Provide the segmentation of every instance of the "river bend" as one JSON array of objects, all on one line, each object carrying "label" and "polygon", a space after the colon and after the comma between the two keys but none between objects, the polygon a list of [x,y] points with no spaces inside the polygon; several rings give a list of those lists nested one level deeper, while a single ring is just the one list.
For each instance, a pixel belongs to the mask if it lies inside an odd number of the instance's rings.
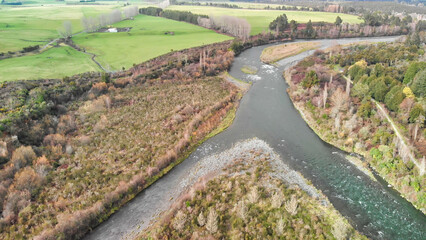
[{"label": "river bend", "polygon": [[[189,170],[202,158],[227,149],[237,142],[249,138],[256,137],[265,141],[279,154],[284,161],[294,169],[300,172],[327,196],[336,209],[349,220],[356,229],[372,239],[426,239],[426,218],[424,214],[414,208],[411,204],[401,197],[382,180],[374,181],[345,159],[346,153],[324,142],[309,128],[293,105],[286,91],[288,86],[282,76],[282,71],[314,52],[310,51],[279,61],[277,67],[264,64],[260,61],[260,55],[263,49],[269,45],[251,48],[245,51],[235,58],[230,73],[233,77],[247,81],[253,81],[252,87],[242,99],[233,124],[225,131],[206,141],[183,162],[138,195],[85,237],[86,240],[97,239],[104,240],[126,238],[146,228],[149,222],[161,212],[169,208],[173,197],[180,191],[177,187],[182,179],[187,175]],[[372,41],[395,41],[395,36],[385,38],[362,38],[331,40],[319,40],[323,49],[337,43],[344,44],[367,40]],[[256,75],[246,75],[240,69],[245,65],[255,67],[259,70]]]}]

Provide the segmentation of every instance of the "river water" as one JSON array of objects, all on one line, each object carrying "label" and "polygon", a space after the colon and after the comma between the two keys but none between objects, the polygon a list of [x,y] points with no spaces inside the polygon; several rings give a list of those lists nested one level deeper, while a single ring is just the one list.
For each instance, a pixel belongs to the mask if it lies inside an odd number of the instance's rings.
[{"label": "river water", "polygon": [[[370,238],[375,239],[426,239],[426,217],[398,194],[395,190],[388,188],[386,183],[381,179],[374,181],[345,159],[346,153],[322,141],[308,126],[294,107],[285,90],[288,86],[282,76],[284,69],[296,63],[314,51],[310,51],[279,61],[277,67],[264,64],[259,59],[261,53],[264,48],[270,45],[251,48],[237,56],[229,73],[234,77],[247,81],[253,81],[253,85],[241,101],[234,122],[228,129],[205,142],[182,163],[176,167],[165,176],[146,189],[85,237],[85,239],[123,239],[143,230],[161,212],[169,208],[173,198],[179,192],[176,187],[183,178],[188,175],[188,171],[202,158],[227,149],[237,142],[246,139],[256,137],[265,141],[279,154],[284,161],[294,169],[300,172],[327,196],[336,209],[350,221],[355,228]],[[342,44],[368,40],[373,41],[395,41],[394,37],[383,38],[324,40],[319,40],[323,49],[337,43]],[[256,75],[246,75],[239,70],[245,65],[255,67],[259,70]]]}]

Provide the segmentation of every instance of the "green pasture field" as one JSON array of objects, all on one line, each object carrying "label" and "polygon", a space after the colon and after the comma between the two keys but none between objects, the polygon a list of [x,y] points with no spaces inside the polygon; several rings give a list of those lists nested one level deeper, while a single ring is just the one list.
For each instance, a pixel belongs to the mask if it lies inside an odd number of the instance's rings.
[{"label": "green pasture field", "polygon": [[[105,33],[85,33],[73,37],[74,42],[79,46],[84,48],[88,51],[97,55],[96,59],[106,68],[112,70],[118,70],[123,67],[127,69],[131,66],[164,54],[174,50],[179,50],[232,39],[231,37],[219,34],[211,30],[187,23],[156,17],[142,15],[138,15],[134,20],[128,20],[115,24],[114,27],[132,27],[131,32]],[[173,31],[173,35],[164,33]]]},{"label": "green pasture field", "polygon": [[340,13],[318,12],[304,11],[262,10],[242,9],[235,9],[214,7],[198,6],[189,6],[173,5],[166,8],[170,10],[191,11],[191,13],[217,16],[226,15],[234,16],[246,19],[251,25],[251,34],[255,35],[268,30],[269,23],[275,19],[278,16],[284,13],[286,14],[289,21],[294,20],[300,23],[305,23],[311,20],[314,22],[322,21],[327,22],[334,22],[337,16],[340,16],[344,22],[353,23],[361,23],[362,21],[357,16]]},{"label": "green pasture field", "polygon": [[6,81],[43,79],[48,78],[62,78],[62,77],[90,71],[100,71],[100,68],[91,60],[91,56],[78,51],[68,46],[63,46],[59,47],[54,47],[36,55],[26,56],[0,60],[0,82]]},{"label": "green pasture field", "polygon": [[59,37],[58,31],[63,25],[63,21],[70,21],[73,26],[73,32],[79,32],[83,30],[81,23],[81,18],[84,16],[90,16],[97,15],[101,13],[107,12],[116,7],[116,5],[82,6],[52,5],[51,6],[27,7],[0,7],[0,52],[15,51],[22,50],[22,48],[32,45],[43,45],[48,43],[52,39]]}]

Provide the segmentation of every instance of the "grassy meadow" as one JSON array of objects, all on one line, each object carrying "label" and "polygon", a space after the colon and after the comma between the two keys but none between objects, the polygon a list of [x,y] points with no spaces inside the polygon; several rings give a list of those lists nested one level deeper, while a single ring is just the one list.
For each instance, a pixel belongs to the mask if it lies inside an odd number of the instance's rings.
[{"label": "grassy meadow", "polygon": [[[132,27],[131,32],[113,33],[82,33],[73,37],[75,43],[89,52],[97,54],[97,60],[106,68],[112,70],[119,70],[123,67],[127,68],[131,66],[174,50],[178,50],[227,40],[232,38],[191,24],[171,20],[140,15],[133,20],[128,20],[115,24],[116,27]],[[69,6],[56,4],[47,6],[12,7],[0,8],[0,52],[18,51],[25,47],[32,45],[44,45],[52,39],[59,37],[57,30],[62,27],[63,21],[71,21],[75,33],[82,31],[81,18],[85,16],[95,16],[118,7],[118,5],[99,5]],[[58,78],[88,71],[100,71],[99,67],[91,60],[90,56],[77,51],[69,47],[51,48],[37,55],[27,56],[0,60],[0,81],[10,81],[24,79]],[[166,35],[165,32],[174,32],[174,35]]]},{"label": "grassy meadow", "polygon": [[334,22],[337,16],[340,16],[344,22],[353,23],[359,23],[362,21],[357,16],[340,13],[317,12],[303,11],[294,11],[272,10],[263,10],[241,9],[235,9],[214,7],[196,6],[182,6],[174,5],[167,8],[171,10],[190,11],[196,14],[201,14],[217,16],[226,15],[234,16],[246,19],[251,25],[251,34],[253,35],[258,34],[265,30],[268,30],[269,23],[275,19],[278,16],[284,13],[286,14],[289,20],[296,20],[297,22],[304,23],[310,20],[314,22],[322,21],[327,22]]},{"label": "grassy meadow", "polygon": [[90,56],[74,49],[68,46],[63,46],[59,47],[55,47],[36,55],[19,57],[0,60],[0,82],[5,81],[11,81],[23,79],[30,79],[28,80],[47,78],[59,78],[89,71],[100,71],[100,68],[92,61]]},{"label": "grassy meadow", "polygon": [[[131,32],[109,33],[86,33],[73,37],[74,42],[79,46],[84,48],[89,52],[94,53],[99,56],[96,59],[107,68],[113,70],[117,70],[123,67],[128,68],[135,64],[142,62],[174,50],[178,50],[228,40],[232,38],[201,27],[183,22],[176,21],[158,17],[139,15],[133,20],[129,20],[123,21],[114,25],[116,27],[132,27]],[[173,35],[169,34],[166,35],[165,32],[173,32]]]},{"label": "grassy meadow", "polygon": [[[97,55],[96,59],[108,70],[120,70],[172,51],[228,40],[232,38],[201,27],[186,23],[155,17],[140,15],[133,20],[126,20],[113,25],[117,27],[131,27],[130,32],[110,33],[82,33],[73,37],[73,41],[79,46],[89,52]],[[44,45],[51,40],[59,37],[58,31],[62,26],[64,21],[71,21],[73,28],[73,32],[77,33],[82,31],[81,19],[85,16],[96,16],[103,13],[109,12],[113,9],[123,7],[123,4],[112,2],[96,2],[100,5],[67,5],[44,1],[35,1],[20,7],[1,6],[0,11],[0,52],[17,51],[32,45]],[[100,70],[90,59],[90,56],[76,51],[70,48],[61,47],[48,50],[36,56],[36,55],[0,60],[0,81],[8,81],[22,79],[55,78],[87,71]],[[307,22],[308,20],[333,22],[338,14],[346,22],[355,23],[360,21],[356,16],[332,13],[291,11],[263,10],[232,9],[213,7],[187,6],[171,6],[167,9],[187,11],[200,14],[213,15],[231,15],[247,19],[252,26],[251,34],[258,34],[267,29],[270,22],[282,13],[286,13],[289,19],[293,19],[299,22]],[[150,6],[150,2],[131,2],[140,7]],[[244,7],[254,7],[244,3]],[[173,34],[164,34],[167,32],[173,32]]]},{"label": "grassy meadow", "polygon": [[14,51],[18,51],[25,47],[32,45],[42,45],[46,44],[51,40],[59,37],[58,31],[63,25],[64,20],[72,23],[74,33],[82,31],[81,18],[84,16],[92,16],[111,11],[113,8],[118,7],[113,5],[85,6],[50,5],[52,6],[17,7],[13,8],[9,7],[0,7],[0,52]]}]

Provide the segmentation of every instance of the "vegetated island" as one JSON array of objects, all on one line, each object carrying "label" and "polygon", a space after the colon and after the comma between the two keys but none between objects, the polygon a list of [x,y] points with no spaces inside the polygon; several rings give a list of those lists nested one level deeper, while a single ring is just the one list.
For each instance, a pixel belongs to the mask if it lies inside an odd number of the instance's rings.
[{"label": "vegetated island", "polygon": [[189,188],[176,200],[170,209],[162,214],[159,219],[144,232],[136,238],[141,239],[243,239],[250,237],[257,239],[346,239],[368,239],[360,234],[339,214],[322,194],[305,180],[300,174],[290,169],[266,142],[255,138],[240,142],[230,149],[216,155],[210,156],[200,161],[195,167],[202,174],[187,177],[193,181],[183,179]]},{"label": "vegetated island", "polygon": [[292,101],[311,128],[324,140],[346,151],[358,153],[365,157],[364,166],[373,168],[389,183],[417,208],[425,214],[426,208],[425,170],[426,140],[425,118],[426,72],[426,66],[424,60],[425,47],[416,40],[425,39],[424,34],[409,38],[404,43],[359,45],[355,45],[344,48],[336,46],[324,51],[317,51],[311,56],[303,60],[293,67],[284,72],[284,76],[289,85],[287,90]]}]

